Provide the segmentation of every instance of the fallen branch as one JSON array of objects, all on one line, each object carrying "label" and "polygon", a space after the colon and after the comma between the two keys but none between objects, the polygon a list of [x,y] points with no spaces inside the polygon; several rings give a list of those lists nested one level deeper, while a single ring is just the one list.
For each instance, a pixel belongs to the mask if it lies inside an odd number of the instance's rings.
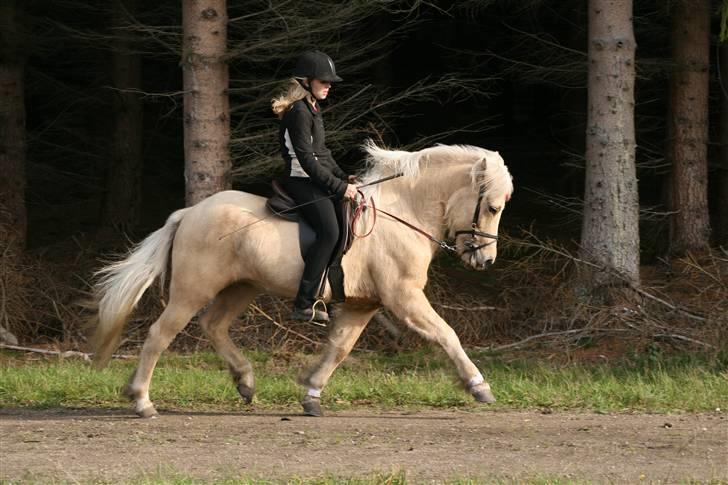
[{"label": "fallen branch", "polygon": [[518,342],[513,343],[504,345],[497,347],[475,347],[476,350],[499,351],[507,349],[512,348],[518,347],[526,343],[536,339],[544,338],[548,337],[572,334],[581,332],[585,332],[585,329],[574,329],[570,330],[556,332],[552,332],[535,335],[528,337]]},{"label": "fallen branch", "polygon": [[705,318],[694,314],[678,307],[670,303],[651,294],[646,291],[639,288],[633,288],[637,293],[650,299],[666,306],[672,310],[680,313],[690,318],[700,321],[705,322],[706,320]]},{"label": "fallen branch", "polygon": [[[64,351],[32,348],[14,345],[11,345],[0,343],[0,348],[12,350],[37,353],[49,355],[57,355],[64,358],[69,357],[79,357],[86,361],[90,361],[93,357],[93,353],[86,353],[78,351]],[[135,356],[120,354],[114,354],[111,358],[124,359],[131,359]]]},{"label": "fallen branch", "polygon": [[657,338],[661,338],[679,340],[685,341],[696,344],[704,346],[710,348],[716,348],[713,345],[685,336],[677,334],[656,334],[652,337]]},{"label": "fallen branch", "polygon": [[433,304],[441,308],[458,311],[478,311],[489,310],[487,311],[495,310],[499,310],[499,307],[489,306],[467,306],[448,305],[436,303]]}]

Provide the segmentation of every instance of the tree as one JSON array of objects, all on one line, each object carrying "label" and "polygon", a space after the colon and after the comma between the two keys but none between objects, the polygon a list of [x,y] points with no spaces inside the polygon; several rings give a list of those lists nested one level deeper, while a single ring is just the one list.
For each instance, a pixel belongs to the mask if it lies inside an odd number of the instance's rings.
[{"label": "tree", "polygon": [[710,0],[675,0],[674,5],[672,23],[673,70],[670,81],[670,95],[667,125],[668,133],[667,157],[672,166],[670,184],[670,208],[673,213],[670,219],[670,253],[679,255],[691,250],[702,250],[709,246],[710,228],[708,206],[708,179],[707,156],[708,122]]},{"label": "tree", "polygon": [[728,41],[723,41],[719,47],[720,53],[720,71],[719,75],[720,83],[719,94],[721,101],[720,140],[721,146],[718,185],[718,232],[716,235],[718,243],[728,245]]},{"label": "tree", "polygon": [[599,269],[585,269],[581,281],[582,289],[592,296],[603,292],[609,297],[609,288],[639,284],[639,267],[638,196],[635,161],[634,92],[635,71],[634,64],[636,47],[633,33],[631,0],[590,0],[588,7],[588,107],[586,141],[586,163],[584,209],[581,240],[581,258],[595,264]]},{"label": "tree", "polygon": [[231,160],[229,151],[230,129],[230,115],[228,95],[229,74],[226,58],[227,22],[226,0],[182,0],[183,40],[182,57],[184,100],[184,133],[186,204],[190,206],[219,191],[231,188]]},{"label": "tree", "polygon": [[0,3],[0,165],[2,172],[0,179],[0,244],[3,251],[9,248],[18,253],[23,251],[26,243],[27,221],[25,198],[26,176],[26,151],[24,83],[24,59],[22,46],[21,9],[18,0],[10,0]]},{"label": "tree", "polygon": [[104,203],[104,224],[126,231],[134,228],[139,222],[141,211],[141,187],[140,183],[142,163],[143,127],[143,112],[139,93],[141,86],[142,61],[140,56],[132,50],[134,32],[129,29],[129,18],[135,14],[138,6],[138,0],[119,0],[112,2],[113,28],[114,32],[111,43],[111,60],[114,91],[112,103],[112,111],[114,115],[114,125],[111,137],[110,163],[107,180],[107,191]]}]

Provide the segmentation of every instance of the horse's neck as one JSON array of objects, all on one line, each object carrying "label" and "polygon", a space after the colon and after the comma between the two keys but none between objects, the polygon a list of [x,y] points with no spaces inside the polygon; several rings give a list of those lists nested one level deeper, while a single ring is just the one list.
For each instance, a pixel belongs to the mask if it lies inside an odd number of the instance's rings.
[{"label": "horse's neck", "polygon": [[436,238],[443,239],[446,229],[446,216],[445,212],[448,199],[456,191],[469,183],[469,173],[466,167],[435,167],[424,170],[422,174],[415,179],[401,179],[387,186],[382,187],[377,203],[386,210],[396,211],[395,215],[413,223]]}]

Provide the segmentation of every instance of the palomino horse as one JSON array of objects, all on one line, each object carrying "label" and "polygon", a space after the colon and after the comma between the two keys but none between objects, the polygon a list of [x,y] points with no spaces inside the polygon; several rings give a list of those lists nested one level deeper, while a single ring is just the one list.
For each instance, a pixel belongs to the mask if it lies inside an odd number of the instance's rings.
[{"label": "palomino horse", "polygon": [[[455,365],[464,386],[480,402],[494,402],[490,387],[465,353],[455,332],[433,309],[423,292],[431,259],[440,246],[435,242],[451,234],[455,240],[453,250],[468,266],[483,270],[495,262],[497,231],[502,212],[513,191],[512,179],[499,153],[472,146],[436,146],[415,152],[389,151],[369,143],[366,147],[370,167],[361,177],[363,184],[400,172],[404,176],[365,189],[366,196],[375,200],[376,210],[383,209],[370,236],[356,241],[343,259],[346,301],[337,306],[326,348],[301,382],[307,391],[302,403],[306,414],[321,415],[320,394],[338,364],[344,360],[374,313],[383,305],[403,322],[426,338],[440,344]],[[262,292],[290,298],[295,295],[304,266],[298,247],[297,224],[273,216],[265,207],[266,199],[245,192],[225,191],[171,214],[166,223],[131,250],[127,258],[102,269],[94,289],[96,310],[94,342],[96,363],[104,366],[119,345],[126,320],[144,292],[157,279],[163,284],[169,264],[171,270],[168,305],[150,329],[136,369],[124,393],[135,402],[135,413],[146,418],[158,414],[148,395],[152,374],[160,355],[197,312],[210,304],[200,319],[201,327],[229,366],[238,391],[248,403],[254,395],[254,378],[251,364],[237,349],[227,333],[232,322]],[[360,234],[372,226],[374,209],[369,209],[359,221]]]}]

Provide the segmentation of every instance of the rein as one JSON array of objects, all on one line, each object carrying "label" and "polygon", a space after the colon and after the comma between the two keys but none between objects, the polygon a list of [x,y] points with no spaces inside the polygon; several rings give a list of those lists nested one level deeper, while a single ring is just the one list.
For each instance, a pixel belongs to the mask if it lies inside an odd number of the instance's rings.
[{"label": "rein", "polygon": [[[374,199],[370,197],[370,205],[367,204],[363,193],[360,190],[361,200],[356,206],[352,220],[352,234],[358,238],[363,238],[369,236],[372,232],[376,223],[376,213],[380,212],[390,217],[396,221],[417,232],[436,244],[451,255],[457,255],[457,249],[454,245],[448,244],[445,240],[441,240],[433,236],[424,230],[405,220],[387,211],[380,209],[375,206]],[[480,208],[484,195],[484,190],[481,186],[479,193],[470,230],[460,230],[455,232],[455,237],[461,234],[469,234],[471,239],[465,242],[465,253],[475,252],[494,243],[498,240],[498,236],[483,232],[477,228],[477,224],[480,214]],[[363,235],[356,234],[355,230],[356,224],[362,213],[370,206],[373,210],[373,220],[371,228]],[[478,245],[476,238],[477,236],[492,239],[491,241]],[[394,177],[394,176],[376,182],[378,183]]]},{"label": "rein", "polygon": [[[365,199],[357,204],[352,221],[352,232],[356,238],[363,238],[369,236],[372,232],[376,223],[376,214],[380,212],[388,216],[396,221],[417,232],[436,244],[441,248],[453,255],[457,251],[456,247],[447,243],[446,241],[438,239],[422,229],[391,213],[375,206],[373,198],[370,198],[370,205],[367,205]],[[365,209],[371,206],[373,210],[373,222],[371,227],[367,233],[363,235],[356,234],[353,228],[355,227],[358,219]]]}]

